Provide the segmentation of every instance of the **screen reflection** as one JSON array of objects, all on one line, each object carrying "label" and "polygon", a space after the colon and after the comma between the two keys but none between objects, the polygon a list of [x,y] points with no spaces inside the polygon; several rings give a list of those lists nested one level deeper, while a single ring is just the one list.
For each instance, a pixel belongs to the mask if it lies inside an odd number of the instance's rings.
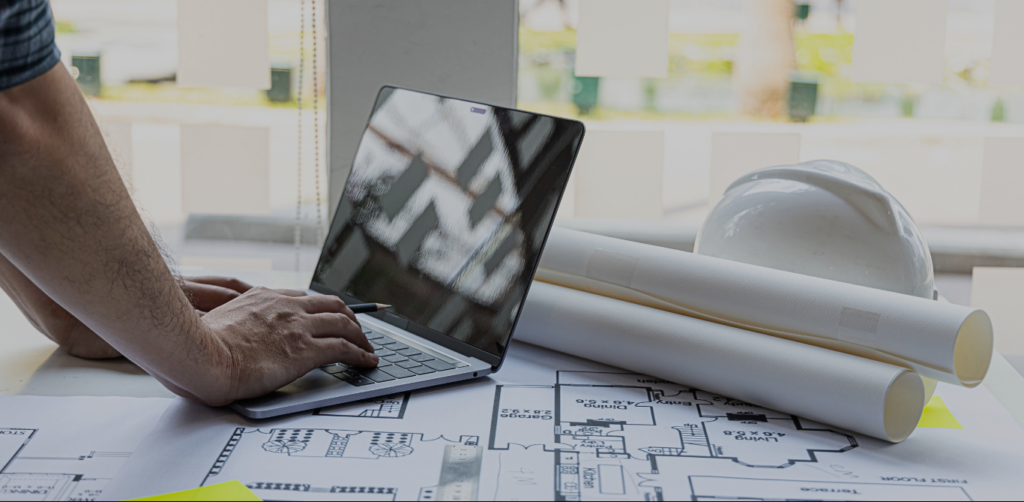
[{"label": "screen reflection", "polygon": [[496,355],[504,354],[519,308],[533,274],[584,131],[580,123],[385,86],[380,93],[354,159],[352,169],[314,275],[313,283],[362,301],[388,303],[395,314]]}]

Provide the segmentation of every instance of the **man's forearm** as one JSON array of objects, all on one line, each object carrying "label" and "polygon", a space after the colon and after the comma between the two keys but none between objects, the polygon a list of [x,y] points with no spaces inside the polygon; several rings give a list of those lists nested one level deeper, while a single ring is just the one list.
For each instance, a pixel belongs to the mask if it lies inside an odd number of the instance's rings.
[{"label": "man's forearm", "polygon": [[[0,93],[0,199],[0,252],[49,296],[122,353],[160,379],[198,394],[217,385],[203,369],[217,364],[216,358],[223,356],[168,269],[124,187],[92,115],[78,89],[61,64],[29,83]],[[194,366],[195,371],[181,371]]]},{"label": "man's forearm", "polygon": [[45,294],[0,253],[0,289],[4,290],[35,328],[60,346],[65,351],[76,356],[93,359],[113,358],[120,357],[119,353],[106,342]]}]

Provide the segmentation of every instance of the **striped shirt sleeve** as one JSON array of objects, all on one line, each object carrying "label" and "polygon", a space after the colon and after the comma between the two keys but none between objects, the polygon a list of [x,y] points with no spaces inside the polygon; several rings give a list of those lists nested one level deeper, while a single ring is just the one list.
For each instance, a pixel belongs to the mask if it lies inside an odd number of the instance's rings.
[{"label": "striped shirt sleeve", "polygon": [[0,91],[23,84],[45,73],[60,61],[60,53],[55,43],[55,26],[48,0],[0,0]]}]

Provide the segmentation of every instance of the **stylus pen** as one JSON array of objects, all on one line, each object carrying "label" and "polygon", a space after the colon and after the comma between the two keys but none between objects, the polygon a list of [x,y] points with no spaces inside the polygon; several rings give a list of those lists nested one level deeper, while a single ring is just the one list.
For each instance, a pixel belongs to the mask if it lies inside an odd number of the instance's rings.
[{"label": "stylus pen", "polygon": [[378,303],[368,303],[364,304],[359,304],[347,305],[352,312],[357,314],[362,313],[371,313],[390,308],[392,306]]}]

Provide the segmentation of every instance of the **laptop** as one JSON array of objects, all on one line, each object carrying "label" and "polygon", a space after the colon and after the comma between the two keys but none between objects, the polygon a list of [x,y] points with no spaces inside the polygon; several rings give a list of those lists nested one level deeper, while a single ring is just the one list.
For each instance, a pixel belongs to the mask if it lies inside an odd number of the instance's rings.
[{"label": "laptop", "polygon": [[500,370],[585,131],[581,122],[385,85],[379,92],[362,137],[310,285],[312,294],[336,295],[347,303],[390,303],[390,310],[356,316],[380,360],[378,368],[362,369],[336,364],[320,367],[271,394],[231,404],[239,413],[252,418],[271,417],[485,376]]}]

